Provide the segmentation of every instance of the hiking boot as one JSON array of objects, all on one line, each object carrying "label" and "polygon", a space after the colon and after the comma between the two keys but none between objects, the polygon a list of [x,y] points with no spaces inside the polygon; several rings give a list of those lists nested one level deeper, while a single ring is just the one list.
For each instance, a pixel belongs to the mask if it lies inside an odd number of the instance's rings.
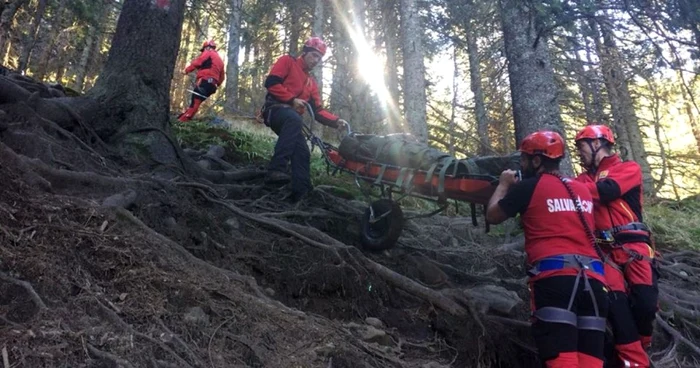
[{"label": "hiking boot", "polygon": [[265,178],[265,183],[270,184],[285,184],[291,181],[291,176],[286,173],[279,171],[268,171]]}]

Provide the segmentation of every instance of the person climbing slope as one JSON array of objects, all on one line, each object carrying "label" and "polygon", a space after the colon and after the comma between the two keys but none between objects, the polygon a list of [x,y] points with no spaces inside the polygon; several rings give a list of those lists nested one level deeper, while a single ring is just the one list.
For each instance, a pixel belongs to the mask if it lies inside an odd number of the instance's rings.
[{"label": "person climbing slope", "polygon": [[[269,163],[266,181],[272,183],[281,183],[291,181],[291,192],[289,198],[292,202],[298,202],[312,187],[310,176],[310,152],[302,131],[303,123],[302,116],[307,110],[307,104],[312,109],[315,120],[327,126],[343,130],[347,126],[347,122],[323,108],[316,81],[310,73],[312,69],[318,65],[326,52],[327,46],[319,37],[311,37],[304,44],[302,54],[298,57],[284,55],[276,61],[265,81],[267,92],[265,103],[261,112],[265,122],[278,136],[273,156]],[[287,166],[291,163],[291,179],[287,172]]]},{"label": "person climbing slope", "polygon": [[201,50],[201,54],[189,64],[183,72],[186,75],[197,69],[195,85],[193,89],[190,105],[178,118],[179,121],[184,122],[191,120],[197,112],[202,102],[215,93],[217,89],[225,80],[225,70],[223,61],[216,50],[216,43],[212,40],[208,40],[203,43]]}]

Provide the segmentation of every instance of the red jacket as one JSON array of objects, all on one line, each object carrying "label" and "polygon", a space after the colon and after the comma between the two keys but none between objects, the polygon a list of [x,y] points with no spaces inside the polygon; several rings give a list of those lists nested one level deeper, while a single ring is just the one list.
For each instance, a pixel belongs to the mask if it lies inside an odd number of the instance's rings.
[{"label": "red jacket", "polygon": [[[508,216],[512,217],[520,213],[525,236],[525,251],[527,255],[527,261],[530,265],[545,258],[561,255],[572,254],[581,255],[596,259],[599,257],[588,236],[574,202],[564,184],[558,177],[548,174],[543,174],[536,177],[525,179],[512,187],[504,198],[499,201],[499,205]],[[580,204],[586,224],[592,231],[594,226],[593,211],[593,201],[590,193],[583,184],[566,178],[566,182],[572,190],[575,198]],[[544,272],[531,280],[558,275],[575,275],[578,270],[571,268]],[[592,272],[586,272],[589,276],[605,282],[603,275]]]},{"label": "red jacket", "polygon": [[305,64],[303,58],[296,58],[289,55],[284,55],[276,61],[265,81],[265,86],[268,91],[268,95],[266,99],[266,105],[270,105],[276,103],[282,103],[291,105],[294,99],[298,98],[308,102],[312,107],[316,120],[325,125],[332,127],[337,127],[339,118],[323,108],[316,81],[305,69]]},{"label": "red jacket", "polygon": [[[640,167],[636,162],[630,161],[622,162],[618,155],[614,154],[603,159],[600,163],[596,172],[586,172],[579,175],[576,180],[585,184],[592,195],[594,201],[595,221],[596,230],[608,230],[614,227],[626,225],[630,223],[643,221],[642,212],[643,198],[642,175]],[[647,232],[637,231],[622,231],[629,241],[645,241],[648,237]]]},{"label": "red jacket", "polygon": [[212,78],[216,80],[216,85],[219,86],[225,81],[225,73],[223,60],[215,50],[210,49],[202,52],[200,56],[194,60],[186,67],[185,72],[190,73],[196,69],[198,70],[196,75],[197,81],[203,79]]}]

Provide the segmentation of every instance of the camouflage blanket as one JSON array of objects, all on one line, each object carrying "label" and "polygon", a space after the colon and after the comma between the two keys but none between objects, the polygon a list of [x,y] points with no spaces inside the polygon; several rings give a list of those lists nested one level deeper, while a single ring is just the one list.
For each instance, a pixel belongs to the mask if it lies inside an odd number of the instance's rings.
[{"label": "camouflage blanket", "polygon": [[426,144],[416,141],[414,137],[408,134],[375,135],[365,134],[354,134],[344,138],[339,147],[339,153],[345,159],[364,163],[369,162],[422,170],[436,174],[442,171],[449,175],[460,177],[471,175],[498,177],[504,169],[517,169],[519,165],[519,154],[515,153],[507,156],[492,156],[472,157],[465,159],[457,159],[449,154],[431,147]]}]

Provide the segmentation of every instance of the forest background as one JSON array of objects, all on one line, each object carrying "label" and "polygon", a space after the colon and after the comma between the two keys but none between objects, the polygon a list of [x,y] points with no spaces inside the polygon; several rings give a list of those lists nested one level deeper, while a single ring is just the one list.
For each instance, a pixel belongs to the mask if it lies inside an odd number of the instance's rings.
[{"label": "forest background", "polygon": [[[171,111],[180,112],[188,101],[193,80],[178,73],[196,56],[203,40],[215,39],[227,63],[227,84],[206,104],[212,114],[252,116],[264,98],[263,82],[272,63],[284,53],[298,54],[305,39],[313,34],[323,37],[331,48],[317,72],[326,106],[350,122],[355,131],[374,134],[408,132],[458,156],[512,152],[524,134],[540,127],[553,127],[570,137],[587,122],[599,122],[614,127],[623,156],[642,164],[647,193],[678,200],[697,193],[700,140],[698,71],[700,67],[700,7],[695,0],[618,0],[552,1],[504,0],[499,2],[450,0],[430,1],[402,0],[304,1],[188,0],[171,90]],[[117,0],[8,0],[0,4],[0,60],[2,64],[39,80],[58,83],[82,94],[93,86],[105,64],[123,1]],[[530,45],[533,52],[521,52]]]}]

